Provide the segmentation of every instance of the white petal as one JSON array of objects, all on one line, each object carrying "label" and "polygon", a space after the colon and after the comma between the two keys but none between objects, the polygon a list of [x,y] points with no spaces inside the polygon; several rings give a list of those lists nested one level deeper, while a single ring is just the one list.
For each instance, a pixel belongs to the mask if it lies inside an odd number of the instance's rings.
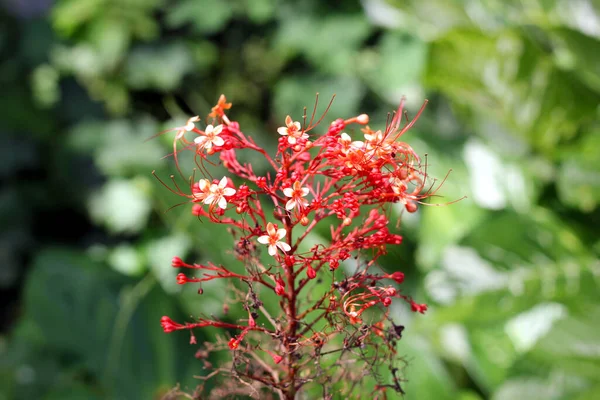
[{"label": "white petal", "polygon": [[212,143],[217,146],[223,146],[224,142],[225,143],[223,139],[221,137],[217,136],[212,139]]},{"label": "white petal", "polygon": [[293,197],[294,191],[292,188],[284,188],[283,191],[284,195],[288,197]]},{"label": "white petal", "polygon": [[347,133],[343,132],[340,137],[341,140],[346,142],[350,142],[351,140],[351,138]]},{"label": "white petal", "polygon": [[278,229],[276,235],[277,233],[277,240],[280,240],[285,237],[287,232],[286,229],[285,229],[281,228],[283,229]]},{"label": "white petal", "polygon": [[218,135],[222,132],[223,126],[221,123],[220,125],[216,126],[213,130],[213,135]]},{"label": "white petal", "polygon": [[301,124],[298,122],[294,122],[294,124],[293,124],[296,128],[297,130],[301,130]]},{"label": "white petal", "polygon": [[210,182],[206,179],[200,179],[199,183],[199,187],[201,191],[205,192],[209,188]]},{"label": "white petal", "polygon": [[257,238],[257,241],[262,244],[269,244],[270,240],[269,236],[268,235],[264,235]]},{"label": "white petal", "polygon": [[275,246],[273,245],[269,245],[268,249],[268,253],[272,256],[276,256],[275,255],[277,251]]},{"label": "white petal", "polygon": [[297,141],[295,137],[289,136],[288,137],[288,142],[293,145],[294,144],[296,144],[296,140]]},{"label": "white petal", "polygon": [[209,194],[204,201],[204,204],[210,204],[214,201],[215,197],[215,195],[213,194]]},{"label": "white petal", "polygon": [[190,131],[194,129],[195,128],[195,124],[190,119],[185,126],[184,128],[186,131]]},{"label": "white petal", "polygon": [[302,196],[304,196],[308,195],[309,191],[310,192],[309,188],[302,188]]},{"label": "white petal", "polygon": [[214,129],[213,125],[210,124],[206,126],[205,131],[205,132],[207,136],[212,134],[213,129]]},{"label": "white petal", "polygon": [[277,233],[276,229],[275,231],[275,227],[271,222],[267,223],[267,227],[266,229],[269,236],[272,237],[276,235]]},{"label": "white petal", "polygon": [[286,207],[286,210],[290,211],[296,207],[296,200],[292,199],[290,199],[286,204],[285,209]]},{"label": "white petal", "polygon": [[288,131],[287,127],[279,127],[277,130],[278,133],[283,136],[287,136],[288,135]]},{"label": "white petal", "polygon": [[194,139],[194,141],[195,143],[200,145],[204,143],[207,139],[207,137],[205,136],[199,136]]},{"label": "white petal", "polygon": [[291,250],[291,248],[287,243],[283,242],[277,242],[277,246],[285,252],[287,252]]},{"label": "white petal", "polygon": [[225,198],[224,197],[220,197],[218,201],[218,206],[223,209],[226,209],[227,207],[227,202]]},{"label": "white petal", "polygon": [[224,188],[223,190],[223,194],[226,196],[233,196],[236,192],[236,190],[231,188]]},{"label": "white petal", "polygon": [[222,189],[226,187],[228,180],[227,182],[227,177],[223,177],[220,181],[218,185],[219,188]]}]

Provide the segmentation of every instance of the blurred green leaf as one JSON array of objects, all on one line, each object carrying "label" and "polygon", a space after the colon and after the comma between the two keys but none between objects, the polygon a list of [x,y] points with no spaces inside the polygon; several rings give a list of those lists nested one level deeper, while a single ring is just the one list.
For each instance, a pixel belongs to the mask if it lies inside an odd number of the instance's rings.
[{"label": "blurred green leaf", "polygon": [[98,223],[104,225],[111,231],[118,233],[136,233],[145,227],[147,219],[151,210],[148,182],[143,178],[130,181],[120,180],[111,180],[97,193],[92,196],[89,202],[89,211],[92,218]]},{"label": "blurred green leaf", "polygon": [[227,2],[216,0],[183,0],[169,10],[166,21],[168,26],[177,28],[188,24],[192,24],[193,29],[200,33],[213,33],[221,30],[234,14],[234,7]]},{"label": "blurred green leaf", "polygon": [[559,66],[572,70],[574,74],[578,75],[588,86],[600,93],[600,41],[577,31],[566,29],[558,29],[550,31],[551,38],[556,47],[554,50],[556,60]]},{"label": "blurred green leaf", "polygon": [[412,94],[407,92],[412,87],[419,86],[419,79],[425,66],[427,45],[419,39],[401,34],[389,32],[384,35],[376,49],[363,51],[362,56],[359,60],[360,73],[371,88],[378,93],[382,94],[389,103],[398,103],[402,96]]},{"label": "blurred green leaf", "polygon": [[157,47],[138,47],[133,49],[127,61],[125,72],[125,79],[130,86],[135,89],[157,89],[163,91],[173,90],[180,85],[186,73],[190,72],[193,66],[192,57],[187,47],[181,43],[174,43]]},{"label": "blurred green leaf", "polygon": [[328,16],[322,19],[299,15],[292,18],[286,18],[284,23],[280,25],[280,29],[277,33],[275,46],[286,58],[290,58],[299,53],[305,55],[312,63],[323,71],[341,76],[351,76],[355,69],[355,62],[359,59],[358,48],[370,33],[371,29],[366,19],[361,15],[349,15],[339,14]]},{"label": "blurred green leaf", "polygon": [[503,122],[510,129],[522,136],[537,149],[550,156],[560,141],[573,138],[581,124],[591,121],[590,116],[594,114],[595,106],[600,100],[600,95],[590,90],[571,74],[557,69],[539,45],[515,31],[504,31],[493,36],[474,30],[456,30],[432,43],[426,77],[427,84],[445,93],[458,105],[470,108]]},{"label": "blurred green leaf", "polygon": [[117,293],[119,288],[115,283],[114,277],[82,255],[71,251],[58,249],[44,251],[36,259],[25,289],[25,304],[26,310],[43,332],[44,338],[51,348],[59,349],[77,356],[91,372],[99,373],[105,362],[105,357],[111,335],[112,324],[118,311]]},{"label": "blurred green leaf", "polygon": [[315,121],[321,116],[333,95],[337,95],[325,119],[326,123],[342,116],[351,116],[357,113],[358,105],[364,93],[364,89],[355,78],[317,78],[309,76],[297,76],[284,79],[277,83],[275,90],[274,110],[280,121],[284,120],[285,116],[289,114],[296,120],[301,120],[303,108],[307,107],[307,113],[309,117],[314,103],[305,104],[306,99],[312,99],[319,93],[319,107],[316,114]]},{"label": "blurred green leaf", "polygon": [[560,155],[562,162],[559,169],[557,179],[557,188],[560,199],[567,205],[578,207],[581,211],[590,212],[594,210],[600,202],[600,160],[596,154],[596,150],[600,144],[600,128],[596,127],[590,130],[578,143],[570,147],[564,149]]},{"label": "blurred green leaf", "polygon": [[403,354],[408,363],[404,374],[407,381],[403,386],[406,392],[404,396],[407,400],[418,399],[452,399],[456,398],[456,389],[450,375],[425,338],[406,334],[400,342],[398,347],[398,351]]}]

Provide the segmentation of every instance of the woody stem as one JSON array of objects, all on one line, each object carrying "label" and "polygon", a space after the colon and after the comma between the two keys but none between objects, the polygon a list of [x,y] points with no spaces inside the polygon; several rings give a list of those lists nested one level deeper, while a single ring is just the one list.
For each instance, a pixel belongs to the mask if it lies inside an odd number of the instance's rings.
[{"label": "woody stem", "polygon": [[[297,366],[295,365],[293,353],[295,346],[297,331],[297,309],[296,305],[297,297],[297,293],[295,285],[295,276],[293,268],[293,264],[288,266],[288,263],[284,263],[285,272],[287,280],[288,294],[287,292],[288,306],[286,310],[288,324],[285,333],[285,342],[288,371],[287,381],[289,386],[285,392],[285,398],[289,400],[293,400],[296,393],[296,384],[295,380],[297,371]],[[287,243],[291,246],[292,242],[292,231],[293,227],[289,218],[284,218],[283,220],[287,234],[286,239]]]}]

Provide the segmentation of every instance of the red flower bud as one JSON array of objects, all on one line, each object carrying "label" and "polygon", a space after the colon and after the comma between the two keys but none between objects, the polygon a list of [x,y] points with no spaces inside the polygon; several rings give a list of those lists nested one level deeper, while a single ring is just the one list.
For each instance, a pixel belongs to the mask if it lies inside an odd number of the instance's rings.
[{"label": "red flower bud", "polygon": [[312,266],[310,265],[309,264],[306,271],[308,279],[314,279],[316,276],[316,272]]},{"label": "red flower bud", "polygon": [[429,307],[425,304],[418,304],[411,300],[411,310],[414,312],[421,312],[423,315],[428,308]]},{"label": "red flower bud", "polygon": [[161,319],[161,326],[163,330],[165,333],[169,333],[182,328],[184,326],[182,325],[177,323],[172,320],[167,316],[163,316]]},{"label": "red flower bud", "polygon": [[388,297],[384,298],[382,302],[385,307],[387,307],[392,304],[392,299]]},{"label": "red flower bud", "polygon": [[272,357],[275,364],[279,364],[282,361],[283,357],[279,356],[281,355],[275,354],[271,354]]},{"label": "red flower bud", "polygon": [[406,210],[410,213],[413,213],[417,211],[417,204],[414,202],[408,201],[405,206]]},{"label": "red flower bud", "polygon": [[277,278],[276,282],[275,291],[278,296],[283,296],[285,293],[285,284],[281,278]]},{"label": "red flower bud", "polygon": [[201,205],[199,204],[194,204],[192,207],[192,214],[195,216],[199,216],[203,215],[203,210]]},{"label": "red flower bud", "polygon": [[290,267],[294,265],[295,261],[295,257],[292,255],[286,255],[284,259],[285,261],[286,266]]},{"label": "red flower bud", "polygon": [[183,273],[179,273],[176,279],[178,284],[182,285],[186,283],[187,281],[187,276]]},{"label": "red flower bud", "polygon": [[176,268],[183,267],[185,264],[181,258],[177,256],[176,256],[172,258],[172,267]]},{"label": "red flower bud", "polygon": [[401,272],[399,271],[397,271],[387,276],[388,278],[393,280],[397,282],[399,284],[403,283],[405,275]]},{"label": "red flower bud", "polygon": [[330,259],[329,264],[329,266],[330,270],[334,270],[338,268],[339,266],[339,261],[336,259]]}]

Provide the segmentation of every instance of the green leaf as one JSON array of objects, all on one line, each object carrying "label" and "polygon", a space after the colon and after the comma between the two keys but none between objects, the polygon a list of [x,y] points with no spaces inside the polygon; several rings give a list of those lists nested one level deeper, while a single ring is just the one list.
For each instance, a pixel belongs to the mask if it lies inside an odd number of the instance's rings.
[{"label": "green leaf", "polygon": [[502,122],[506,127],[525,138],[534,147],[548,156],[553,154],[559,142],[573,138],[581,124],[591,121],[596,105],[600,100],[600,94],[592,91],[571,74],[558,69],[538,44],[516,31],[503,31],[493,36],[474,30],[461,30],[452,32],[432,43],[425,83],[447,94],[456,104],[476,111]]},{"label": "green leaf", "polygon": [[275,46],[285,58],[290,58],[299,53],[304,55],[314,65],[322,71],[340,76],[352,75],[355,63],[359,60],[358,49],[371,31],[369,23],[362,15],[334,14],[321,19],[301,15],[291,18],[286,14],[276,35]]},{"label": "green leaf", "polygon": [[167,15],[166,22],[168,27],[177,28],[191,23],[196,32],[207,34],[214,33],[221,30],[228,22],[234,14],[234,7],[227,2],[216,0],[188,0],[179,2],[170,9]]},{"label": "green leaf", "polygon": [[145,226],[151,210],[149,195],[149,189],[147,180],[143,178],[129,181],[123,180],[110,180],[99,192],[92,196],[89,202],[89,211],[93,220],[100,224],[104,225],[113,232],[118,233],[136,233],[143,229]]},{"label": "green leaf", "polygon": [[583,314],[576,314],[555,323],[551,331],[537,343],[528,355],[533,360],[542,364],[548,365],[579,377],[586,377],[596,383],[600,383],[600,338],[597,333],[600,332],[600,307],[596,305],[586,307]]},{"label": "green leaf", "polygon": [[550,36],[555,46],[554,53],[558,65],[564,68],[571,70],[577,75],[589,86],[600,93],[600,41],[576,31],[567,29],[557,29],[550,31]]},{"label": "green leaf", "polygon": [[403,95],[408,95],[407,91],[411,91],[413,87],[418,87],[421,74],[425,67],[427,47],[426,43],[413,37],[389,32],[384,35],[376,49],[363,51],[362,56],[359,60],[360,73],[364,78],[367,84],[376,92],[382,94],[390,103],[398,103]]},{"label": "green leaf", "polygon": [[135,89],[157,89],[163,91],[169,91],[174,89],[180,85],[185,75],[192,70],[194,64],[190,52],[185,44],[177,42],[157,47],[136,47],[129,55],[125,69],[125,78],[128,84]]},{"label": "green leaf", "polygon": [[40,328],[49,347],[78,356],[91,371],[99,374],[105,362],[105,358],[111,335],[111,327],[118,310],[117,294],[118,289],[113,276],[82,255],[71,251],[57,249],[44,251],[36,257],[25,290],[25,310]]},{"label": "green leaf", "polygon": [[585,136],[576,144],[563,150],[560,155],[562,162],[559,168],[557,179],[557,184],[558,194],[563,203],[572,206],[577,207],[584,212],[590,212],[594,210],[600,202],[600,161],[596,154],[596,150],[600,144],[600,127],[594,127],[589,132],[585,132]]},{"label": "green leaf", "polygon": [[399,342],[398,352],[404,356],[409,362],[404,374],[407,381],[403,386],[407,394],[403,397],[408,400],[417,399],[452,399],[456,398],[456,389],[451,377],[443,364],[425,338],[416,336],[414,331],[412,334],[406,334],[404,338]]}]

